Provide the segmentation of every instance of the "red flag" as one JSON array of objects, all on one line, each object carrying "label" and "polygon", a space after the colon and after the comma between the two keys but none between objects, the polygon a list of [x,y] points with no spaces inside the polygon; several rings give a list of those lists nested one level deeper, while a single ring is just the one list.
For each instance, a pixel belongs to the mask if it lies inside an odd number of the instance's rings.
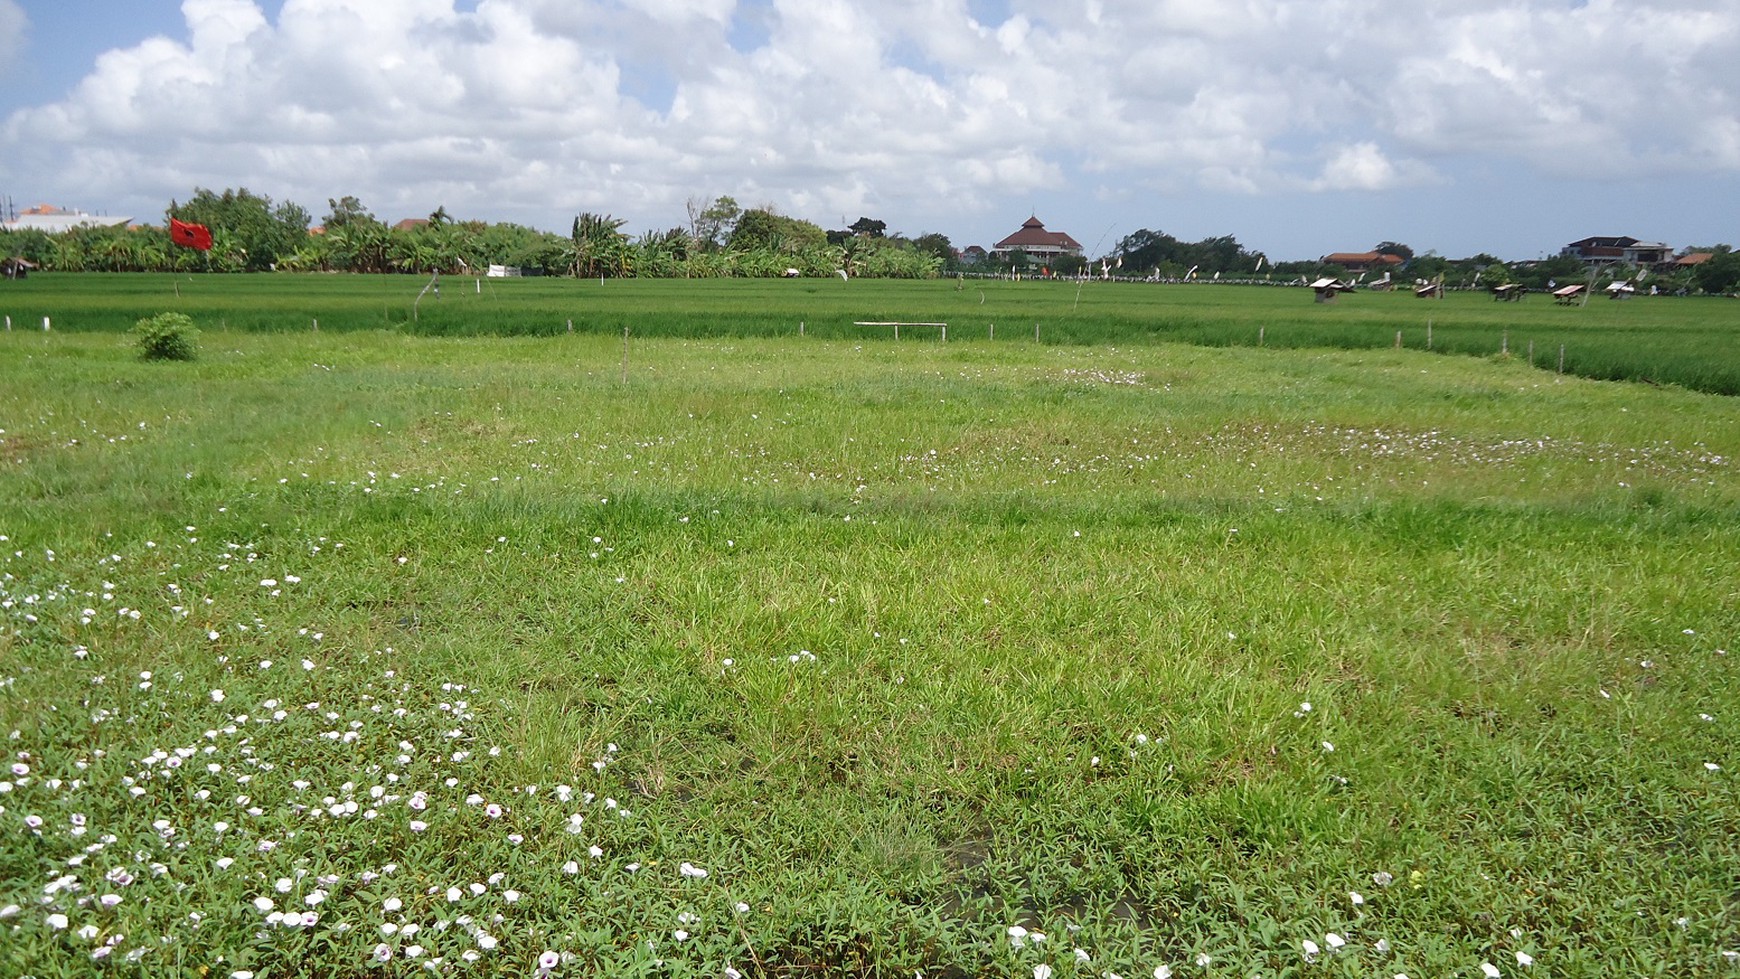
[{"label": "red flag", "polygon": [[170,235],[174,244],[203,251],[208,251],[214,246],[210,229],[203,225],[183,222],[172,218],[170,222]]}]

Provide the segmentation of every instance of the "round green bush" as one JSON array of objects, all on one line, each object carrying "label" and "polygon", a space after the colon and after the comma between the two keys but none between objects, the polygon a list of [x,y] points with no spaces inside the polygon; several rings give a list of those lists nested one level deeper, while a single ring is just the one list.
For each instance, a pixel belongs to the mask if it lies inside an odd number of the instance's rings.
[{"label": "round green bush", "polygon": [[196,345],[199,332],[190,317],[182,313],[166,312],[138,320],[131,332],[144,360],[193,360],[196,354]]}]

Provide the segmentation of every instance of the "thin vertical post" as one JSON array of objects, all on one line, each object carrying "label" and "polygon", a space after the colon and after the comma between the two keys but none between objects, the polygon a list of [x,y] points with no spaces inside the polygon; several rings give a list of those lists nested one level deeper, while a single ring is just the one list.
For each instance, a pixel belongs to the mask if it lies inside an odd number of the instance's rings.
[{"label": "thin vertical post", "polygon": [[941,341],[946,344],[947,341],[947,325],[943,324],[941,327]]},{"label": "thin vertical post", "polygon": [[1534,367],[1535,357],[1535,342],[1531,339],[1528,344],[1528,362],[1530,367]]},{"label": "thin vertical post", "polygon": [[571,334],[574,332],[573,323],[572,319],[568,318],[566,323],[567,327],[567,332]]},{"label": "thin vertical post", "polygon": [[312,318],[312,332],[319,332],[318,322],[318,318]]},{"label": "thin vertical post", "polygon": [[1035,324],[1034,331],[1035,342],[1040,343],[1040,325],[1037,321]]},{"label": "thin vertical post", "polygon": [[1565,345],[1561,344],[1559,350],[1558,371],[1559,375],[1564,373],[1565,350]]},{"label": "thin vertical post", "polygon": [[627,383],[628,377],[630,328],[625,325],[623,333],[623,345],[621,371],[621,379],[623,384]]},{"label": "thin vertical post", "polygon": [[1266,325],[1259,325],[1259,347],[1266,346]]},{"label": "thin vertical post", "polygon": [[1429,318],[1426,333],[1426,350],[1433,350],[1433,321]]},{"label": "thin vertical post", "polygon": [[1396,331],[1395,344],[1395,348],[1399,350],[1403,348],[1403,335],[1401,330]]},{"label": "thin vertical post", "polygon": [[988,339],[994,341],[994,336],[995,326],[993,321],[989,325],[989,330]]},{"label": "thin vertical post", "polygon": [[800,320],[800,326],[799,333],[801,337],[805,336],[805,322]]},{"label": "thin vertical post", "polygon": [[49,316],[44,316],[42,322],[42,328],[44,332],[49,332],[51,329],[51,322]]},{"label": "thin vertical post", "polygon": [[1501,345],[1501,355],[1508,357],[1508,328],[1502,332]]}]

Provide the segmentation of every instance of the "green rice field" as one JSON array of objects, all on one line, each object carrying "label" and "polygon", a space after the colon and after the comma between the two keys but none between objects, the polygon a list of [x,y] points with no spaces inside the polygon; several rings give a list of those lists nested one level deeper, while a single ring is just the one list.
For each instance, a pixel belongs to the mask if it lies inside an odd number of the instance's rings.
[{"label": "green rice field", "polygon": [[[943,279],[921,282],[882,280],[615,280],[443,278],[435,291],[432,280],[408,276],[300,275],[220,276],[50,273],[0,288],[0,313],[12,317],[15,329],[39,329],[44,316],[59,330],[124,332],[140,317],[166,311],[188,312],[208,331],[271,332],[389,330],[429,336],[553,336],[570,332],[697,338],[807,336],[834,339],[892,335],[892,328],[855,327],[854,322],[947,322],[950,339],[1078,345],[1178,342],[1210,346],[1371,349],[1396,347],[1478,356],[1508,355],[1548,370],[1596,378],[1671,384],[1714,393],[1740,394],[1740,304],[1729,298],[1639,296],[1620,302],[1596,296],[1583,305],[1559,306],[1546,294],[1500,304],[1483,292],[1450,292],[1441,300],[1417,300],[1410,291],[1353,293],[1321,307],[1304,288],[1049,280]],[[939,339],[941,329],[913,327],[902,339]]]},{"label": "green rice field", "polygon": [[[364,976],[1393,977],[1740,976],[1740,651],[1740,402],[1716,392],[1734,375],[1730,304],[1649,297],[1577,307],[1358,293],[1321,308],[1299,289],[1085,284],[1021,283],[445,281],[438,302],[408,278],[36,276],[0,295],[0,553],[0,976]],[[143,363],[123,331],[161,310],[188,311],[203,330],[197,361]],[[901,333],[853,321],[948,321]]]}]

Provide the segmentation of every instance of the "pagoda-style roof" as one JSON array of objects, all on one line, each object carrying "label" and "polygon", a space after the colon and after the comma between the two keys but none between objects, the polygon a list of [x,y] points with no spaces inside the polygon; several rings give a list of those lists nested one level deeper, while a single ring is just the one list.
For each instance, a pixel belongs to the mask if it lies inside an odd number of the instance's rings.
[{"label": "pagoda-style roof", "polygon": [[994,246],[996,250],[1032,249],[1037,248],[1051,250],[1082,251],[1082,245],[1067,233],[1047,231],[1043,223],[1034,216],[1025,221],[1018,231],[1003,239]]}]

